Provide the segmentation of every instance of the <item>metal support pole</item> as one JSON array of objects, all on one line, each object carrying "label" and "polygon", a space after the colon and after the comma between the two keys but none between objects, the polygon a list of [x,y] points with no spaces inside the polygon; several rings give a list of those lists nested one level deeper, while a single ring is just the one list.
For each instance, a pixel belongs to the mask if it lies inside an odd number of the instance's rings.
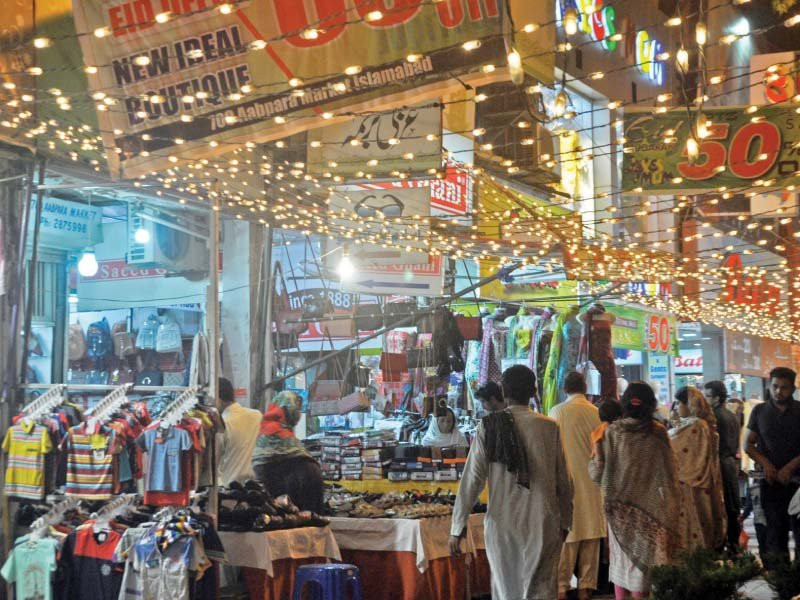
[{"label": "metal support pole", "polygon": [[[219,307],[219,235],[220,231],[219,200],[219,194],[215,194],[210,219],[209,260],[209,282],[206,306],[206,327],[208,331],[209,353],[209,370],[208,393],[212,403],[216,406],[218,394],[219,360],[219,328],[220,324]],[[218,510],[218,477],[215,443],[212,447],[212,484],[209,496],[209,504],[210,512],[216,521]]]},{"label": "metal support pole", "polygon": [[[28,343],[30,336],[34,297],[37,292],[36,287],[36,280],[41,220],[44,193],[42,189],[37,189],[36,198],[36,206],[31,257],[28,275],[28,281],[23,332],[23,346],[21,367],[15,384],[21,383],[26,377],[28,361]],[[46,161],[42,157],[39,162],[38,179],[39,184],[43,183],[45,175]]]},{"label": "metal support pole", "polygon": [[[264,267],[261,272],[267,275],[264,285],[266,292],[266,306],[264,315],[263,374],[262,382],[271,382],[274,375],[274,352],[272,331],[274,300],[273,253],[273,228],[268,226],[266,235],[265,246]],[[259,407],[262,412],[266,410],[272,396],[272,389],[269,385],[265,385],[259,400]]]},{"label": "metal support pole", "polygon": [[505,276],[522,266],[521,262],[502,268],[495,274],[482,279],[454,295],[436,302],[423,312],[410,315],[376,331],[371,334],[325,356],[312,361],[304,366],[272,380],[264,386],[264,390],[275,385],[341,354],[349,351],[367,341],[380,336],[398,327],[413,325],[417,320],[434,311],[449,304],[453,300],[461,297],[497,279]]}]

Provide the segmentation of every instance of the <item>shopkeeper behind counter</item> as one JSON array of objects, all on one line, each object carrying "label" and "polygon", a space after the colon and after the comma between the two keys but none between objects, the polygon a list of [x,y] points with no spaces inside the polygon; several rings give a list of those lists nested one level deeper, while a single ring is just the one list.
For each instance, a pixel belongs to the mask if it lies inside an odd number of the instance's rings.
[{"label": "shopkeeper behind counter", "polygon": [[[459,430],[456,416],[453,410],[449,407],[445,407],[444,414],[432,418],[428,430],[422,440],[422,446],[439,447],[444,447],[467,446],[468,443],[463,433]],[[438,402],[443,400],[437,399]]]},{"label": "shopkeeper behind counter", "polygon": [[283,391],[276,395],[264,413],[254,451],[252,461],[256,479],[262,482],[273,496],[288,494],[299,509],[320,512],[323,507],[323,480],[320,466],[310,455],[295,435],[293,429],[300,419],[302,403],[300,397],[293,392]]}]

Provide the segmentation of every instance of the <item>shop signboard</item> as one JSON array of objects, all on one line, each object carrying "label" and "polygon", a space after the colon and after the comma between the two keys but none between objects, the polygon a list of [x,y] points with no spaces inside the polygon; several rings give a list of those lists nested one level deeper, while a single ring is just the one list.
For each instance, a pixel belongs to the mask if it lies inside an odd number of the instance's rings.
[{"label": "shop signboard", "polygon": [[442,106],[438,101],[424,104],[364,115],[353,120],[324,127],[308,147],[308,173],[330,177],[339,176],[345,179],[355,178],[362,179],[367,175],[386,178],[401,173],[423,174],[429,171],[438,171],[442,165]]},{"label": "shop signboard", "polygon": [[[102,214],[102,209],[96,206],[52,198],[44,198],[40,222],[40,242],[42,246],[71,251],[82,250],[101,242],[103,238],[101,226]],[[31,230],[34,222],[31,222]]]},{"label": "shop signboard", "polygon": [[794,174],[800,170],[800,152],[796,146],[800,141],[800,117],[792,106],[762,106],[753,113],[741,107],[709,108],[703,110],[708,135],[698,141],[699,150],[696,160],[690,160],[686,151],[686,141],[695,125],[695,117],[688,118],[685,110],[675,110],[660,114],[626,111],[624,119],[624,135],[627,149],[623,156],[623,190],[642,189],[647,192],[678,192],[716,190],[723,186],[733,190],[747,186],[763,185],[767,188],[777,188],[800,181]]},{"label": "shop signboard", "polygon": [[606,304],[606,309],[616,317],[612,327],[612,347],[639,350],[645,350],[649,352],[669,354],[673,356],[678,355],[677,330],[676,321],[674,316],[663,313],[613,304]]},{"label": "shop signboard", "polygon": [[650,353],[648,357],[648,381],[654,385],[659,403],[667,405],[670,401],[670,378],[669,355],[661,353]]},{"label": "shop signboard", "polygon": [[[248,0],[228,4],[217,0],[73,0],[73,14],[85,65],[98,67],[88,76],[90,92],[96,94],[100,127],[113,174],[130,177],[171,166],[170,156],[195,160],[220,154],[248,141],[262,142],[319,126],[322,113],[332,108],[364,106],[367,100],[387,106],[398,104],[408,89],[447,80],[483,64],[503,64],[506,54],[501,33],[504,4],[495,0],[453,0],[446,2],[407,0],[401,2],[332,0],[305,2],[294,0]],[[554,28],[544,27],[515,41],[521,56],[538,58],[525,61],[525,68],[545,81],[552,80]],[[552,2],[535,3],[513,0],[510,7],[515,23],[545,23],[552,12]],[[460,45],[475,40],[474,49],[468,52]],[[118,99],[112,107],[104,104],[105,98]]]},{"label": "shop signboard", "polygon": [[411,265],[400,264],[390,265],[365,265],[357,269],[353,276],[340,282],[342,290],[361,294],[380,295],[438,296],[444,295],[444,278],[445,270],[444,259],[440,256],[430,255],[427,264]]},{"label": "shop signboard", "polygon": [[681,348],[678,356],[674,357],[674,372],[676,375],[699,374],[703,374],[703,353],[702,348]]},{"label": "shop signboard", "polygon": [[799,76],[796,69],[796,56],[794,52],[782,52],[778,53],[760,54],[750,57],[750,103],[754,105],[775,104],[791,100],[797,92]]}]

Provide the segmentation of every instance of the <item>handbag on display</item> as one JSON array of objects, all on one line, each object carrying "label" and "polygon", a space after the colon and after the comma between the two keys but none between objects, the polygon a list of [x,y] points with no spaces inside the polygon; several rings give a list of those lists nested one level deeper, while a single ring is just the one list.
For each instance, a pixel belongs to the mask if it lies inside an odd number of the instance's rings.
[{"label": "handbag on display", "polygon": [[156,370],[147,370],[136,373],[135,386],[163,386],[163,372]]},{"label": "handbag on display", "polygon": [[87,350],[87,343],[85,334],[83,328],[79,323],[69,325],[68,344],[68,356],[70,361],[80,361],[86,356]]},{"label": "handbag on display", "polygon": [[[333,359],[333,368],[331,368],[331,375],[339,378],[317,378],[311,385],[309,389],[309,412],[313,415],[334,414],[338,414],[338,402],[347,393],[347,384],[342,373],[342,368],[338,360]],[[324,330],[324,334],[330,344],[331,350],[335,350],[332,340],[327,330]],[[324,350],[324,339],[323,346],[320,350],[320,357]],[[327,368],[321,374],[325,376],[328,369]]]},{"label": "handbag on display", "polygon": [[113,347],[110,327],[106,317],[98,321],[91,323],[87,329],[86,340],[89,356],[95,358],[105,357],[112,352]]},{"label": "handbag on display", "polygon": [[341,398],[338,403],[338,408],[339,414],[345,414],[351,412],[364,412],[369,410],[370,406],[370,402],[366,391],[358,390]]},{"label": "handbag on display", "polygon": [[107,371],[93,370],[87,373],[86,383],[92,385],[108,385],[109,381],[109,374]]},{"label": "handbag on display", "polygon": [[356,331],[374,331],[383,327],[383,313],[379,304],[360,304],[356,307],[354,316],[355,324]]},{"label": "handbag on display", "polygon": [[136,353],[136,348],[133,334],[127,331],[127,321],[120,321],[115,323],[112,329],[112,337],[114,352],[116,358],[123,359]]},{"label": "handbag on display", "polygon": [[483,335],[482,326],[482,319],[479,317],[474,317],[459,315],[455,315],[455,319],[458,329],[464,340],[482,340]]}]

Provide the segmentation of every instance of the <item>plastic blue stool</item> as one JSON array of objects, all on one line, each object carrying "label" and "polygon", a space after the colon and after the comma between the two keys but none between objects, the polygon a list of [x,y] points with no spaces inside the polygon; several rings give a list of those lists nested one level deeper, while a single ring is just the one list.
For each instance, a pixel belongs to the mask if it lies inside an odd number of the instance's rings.
[{"label": "plastic blue stool", "polygon": [[352,600],[363,600],[359,571],[356,566],[348,564],[313,564],[299,567],[296,571],[293,595],[293,600],[300,600],[302,592],[306,584],[311,584],[313,592],[312,599],[317,600],[346,600],[346,593],[348,586],[352,588]]}]

